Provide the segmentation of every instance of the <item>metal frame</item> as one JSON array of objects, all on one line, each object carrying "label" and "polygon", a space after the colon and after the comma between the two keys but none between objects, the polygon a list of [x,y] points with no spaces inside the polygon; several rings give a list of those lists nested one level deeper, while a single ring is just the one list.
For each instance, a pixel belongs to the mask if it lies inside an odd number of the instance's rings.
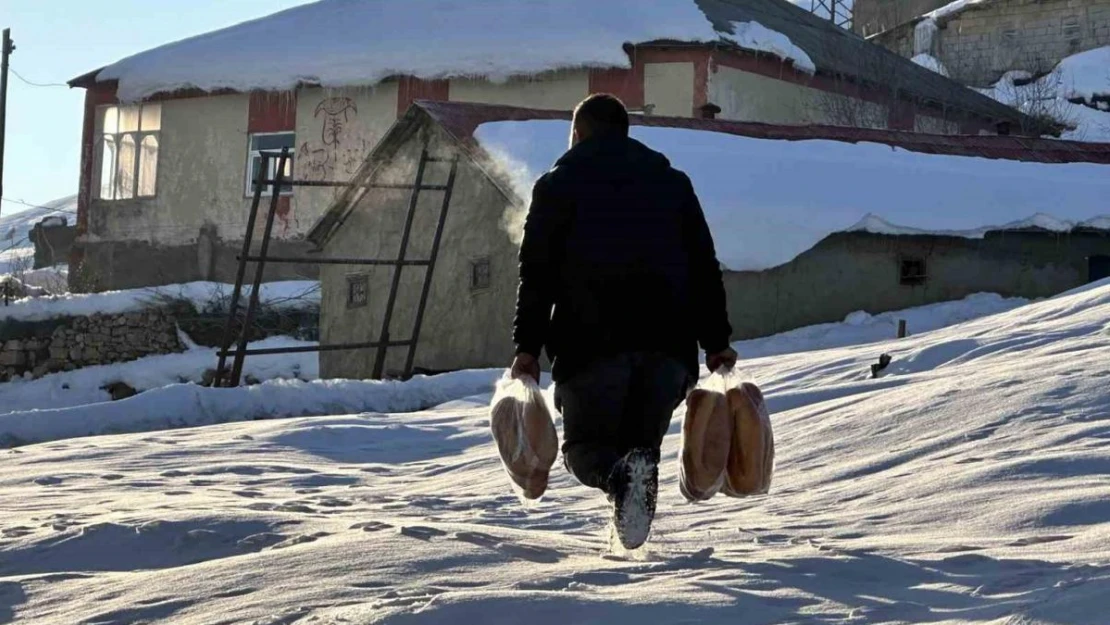
[{"label": "metal frame", "polygon": [[[291,149],[283,148],[278,156],[268,150],[260,153],[262,160],[255,183],[253,196],[237,272],[213,386],[239,386],[246,356],[367,349],[376,349],[372,378],[382,379],[389,348],[408,347],[403,374],[406,378],[411,375],[416,351],[458,168],[458,156],[448,159],[430,157],[425,143],[414,184],[364,184],[330,181],[285,180],[284,169]],[[248,333],[259,306],[259,292],[266,263],[291,263],[325,265],[377,266],[393,267],[393,273],[381,329],[377,340],[359,343],[326,344],[308,347],[261,349],[247,349]],[[399,252],[395,259],[291,257],[268,255],[277,208],[282,186],[331,187],[356,187],[379,189],[402,189],[411,191]],[[424,267],[426,271],[410,339],[392,340],[390,328],[401,282],[401,272],[408,267]],[[419,202],[419,194],[425,191],[444,193],[430,255],[426,260],[408,258],[409,239]],[[248,263],[255,263],[255,272],[242,326],[237,337],[234,332]],[[450,171],[446,185],[423,185],[427,163],[450,163]],[[270,204],[258,254],[251,253],[260,203],[268,187]],[[270,158],[278,158],[278,164],[273,179],[267,178]],[[229,372],[227,357],[233,357]]]}]

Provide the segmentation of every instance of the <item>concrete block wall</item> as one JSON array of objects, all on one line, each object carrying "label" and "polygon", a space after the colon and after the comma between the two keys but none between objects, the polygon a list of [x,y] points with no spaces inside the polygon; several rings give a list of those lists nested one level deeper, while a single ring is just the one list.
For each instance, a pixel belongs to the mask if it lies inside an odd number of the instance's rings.
[{"label": "concrete block wall", "polygon": [[940,59],[958,79],[969,84],[984,86],[991,84],[1007,71],[1017,69],[1035,72],[1048,71],[1066,57],[1090,49],[1110,44],[1110,0],[1006,0],[981,9],[966,11],[947,23],[939,33],[938,52]]}]

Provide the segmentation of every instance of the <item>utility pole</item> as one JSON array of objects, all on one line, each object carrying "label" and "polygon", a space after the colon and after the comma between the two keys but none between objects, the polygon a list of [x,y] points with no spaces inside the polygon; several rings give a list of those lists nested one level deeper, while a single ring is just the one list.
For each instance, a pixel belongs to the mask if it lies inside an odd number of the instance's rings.
[{"label": "utility pole", "polygon": [[6,116],[6,108],[9,65],[9,58],[15,47],[10,35],[10,29],[4,29],[2,35],[2,59],[0,59],[0,198],[3,198],[3,185],[4,163]]},{"label": "utility pole", "polygon": [[853,10],[851,4],[848,0],[811,0],[811,12],[826,17],[836,25],[846,29],[851,30],[853,17]]}]

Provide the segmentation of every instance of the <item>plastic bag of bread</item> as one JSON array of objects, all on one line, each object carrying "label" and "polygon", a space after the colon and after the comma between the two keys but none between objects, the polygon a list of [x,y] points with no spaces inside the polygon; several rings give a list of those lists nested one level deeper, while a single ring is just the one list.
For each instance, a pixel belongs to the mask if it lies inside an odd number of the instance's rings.
[{"label": "plastic bag of bread", "polygon": [[726,373],[721,376],[726,389],[725,393],[729,412],[733,425],[732,440],[728,457],[725,483],[721,491],[729,497],[742,497],[769,493],[773,476],[775,448],[773,432],[768,410],[762,392],[754,383],[738,381],[732,373]]},{"label": "plastic bag of bread", "polygon": [[726,396],[718,391],[699,388],[690,392],[686,400],[686,412],[683,422],[679,472],[679,485],[681,494],[689,501],[703,501],[712,497],[724,486],[726,479],[725,475],[731,442],[733,438],[733,421],[729,412]]},{"label": "plastic bag of bread", "polygon": [[559,445],[556,430],[541,390],[536,381],[528,377],[515,380],[507,376],[498,382],[491,406],[491,429],[505,470],[523,498],[530,500],[539,499],[545,492],[548,482],[549,472],[557,457]]}]

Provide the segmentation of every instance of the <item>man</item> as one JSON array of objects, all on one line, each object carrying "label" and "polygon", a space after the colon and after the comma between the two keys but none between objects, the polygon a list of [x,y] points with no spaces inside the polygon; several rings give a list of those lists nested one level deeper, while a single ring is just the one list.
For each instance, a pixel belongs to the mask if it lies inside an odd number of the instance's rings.
[{"label": "man", "polygon": [[722,277],[708,226],[690,181],[663,156],[629,137],[629,116],[621,101],[610,95],[592,95],[575,108],[571,149],[535,184],[520,254],[520,278],[514,333],[517,352],[511,375],[539,378],[541,349],[545,348],[552,362],[556,407],[564,416],[564,463],[582,484],[605,491],[614,507],[613,522],[624,547],[634,549],[645,543],[655,511],[660,447],[674,411],[698,377],[698,343],[706,351],[709,370],[735,365],[736,354],[729,346],[730,333]]}]

